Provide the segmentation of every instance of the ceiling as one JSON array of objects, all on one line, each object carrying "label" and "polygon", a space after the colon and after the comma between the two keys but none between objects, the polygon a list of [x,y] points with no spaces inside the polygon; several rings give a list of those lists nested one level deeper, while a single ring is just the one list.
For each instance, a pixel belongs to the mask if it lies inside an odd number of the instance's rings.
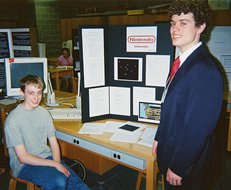
[{"label": "ceiling", "polygon": [[[169,3],[172,1],[170,0],[57,0],[55,1],[65,6],[79,5],[78,6],[78,7],[83,9],[88,8],[94,8],[111,10],[126,9],[126,10],[131,9],[144,9],[151,6],[159,5]],[[52,0],[54,1],[56,0]]]}]

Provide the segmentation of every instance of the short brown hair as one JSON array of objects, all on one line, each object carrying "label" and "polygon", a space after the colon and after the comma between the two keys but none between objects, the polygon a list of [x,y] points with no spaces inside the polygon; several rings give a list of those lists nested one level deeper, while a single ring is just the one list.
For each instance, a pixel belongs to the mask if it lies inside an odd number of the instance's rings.
[{"label": "short brown hair", "polygon": [[45,84],[43,80],[38,76],[32,75],[25,75],[27,76],[22,77],[19,82],[20,84],[20,88],[24,93],[25,91],[26,85],[35,84],[33,85],[38,85],[38,88],[41,88],[43,91],[45,87]]},{"label": "short brown hair", "polygon": [[[195,25],[198,27],[205,23],[207,28],[209,21],[209,9],[208,0],[173,0],[169,8],[169,14],[170,18],[174,15],[179,15],[182,13],[186,14],[191,13],[194,15]],[[205,35],[206,30],[205,29],[201,35],[201,37]]]}]

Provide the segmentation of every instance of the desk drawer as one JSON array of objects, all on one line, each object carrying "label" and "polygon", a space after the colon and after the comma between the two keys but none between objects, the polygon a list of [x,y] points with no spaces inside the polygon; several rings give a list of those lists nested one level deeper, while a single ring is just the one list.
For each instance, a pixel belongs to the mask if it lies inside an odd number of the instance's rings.
[{"label": "desk drawer", "polygon": [[124,152],[119,151],[106,147],[102,145],[96,144],[81,138],[70,135],[62,132],[56,131],[56,134],[57,138],[64,141],[75,145],[85,149],[99,154],[109,158],[113,159],[130,166],[143,170],[145,169],[145,161],[144,159],[133,156]]}]

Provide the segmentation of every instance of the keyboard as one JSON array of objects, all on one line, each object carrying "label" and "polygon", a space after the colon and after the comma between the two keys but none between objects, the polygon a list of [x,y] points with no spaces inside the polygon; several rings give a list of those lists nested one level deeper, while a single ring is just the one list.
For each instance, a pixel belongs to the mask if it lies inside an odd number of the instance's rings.
[{"label": "keyboard", "polygon": [[75,108],[51,108],[53,109],[48,109],[48,110],[50,113],[53,119],[58,120],[80,120],[81,118],[81,110],[79,110]]}]

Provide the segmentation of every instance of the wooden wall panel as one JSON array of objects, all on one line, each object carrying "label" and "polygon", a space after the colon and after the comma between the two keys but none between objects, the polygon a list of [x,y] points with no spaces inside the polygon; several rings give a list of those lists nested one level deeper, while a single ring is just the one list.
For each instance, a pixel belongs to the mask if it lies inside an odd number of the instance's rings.
[{"label": "wooden wall panel", "polygon": [[119,16],[108,16],[108,24],[111,25],[119,25],[134,24],[139,24],[139,17],[137,15],[131,16],[125,15],[121,15]]},{"label": "wooden wall panel", "polygon": [[85,17],[81,18],[77,18],[67,19],[62,19],[61,22],[61,37],[62,41],[69,40],[73,39],[72,38],[72,31],[74,28],[78,28],[81,25],[102,25],[106,23],[106,18],[104,17]]},{"label": "wooden wall panel", "polygon": [[210,23],[211,25],[222,26],[230,26],[231,24],[231,10],[224,10],[222,11],[212,11],[211,14]]}]

